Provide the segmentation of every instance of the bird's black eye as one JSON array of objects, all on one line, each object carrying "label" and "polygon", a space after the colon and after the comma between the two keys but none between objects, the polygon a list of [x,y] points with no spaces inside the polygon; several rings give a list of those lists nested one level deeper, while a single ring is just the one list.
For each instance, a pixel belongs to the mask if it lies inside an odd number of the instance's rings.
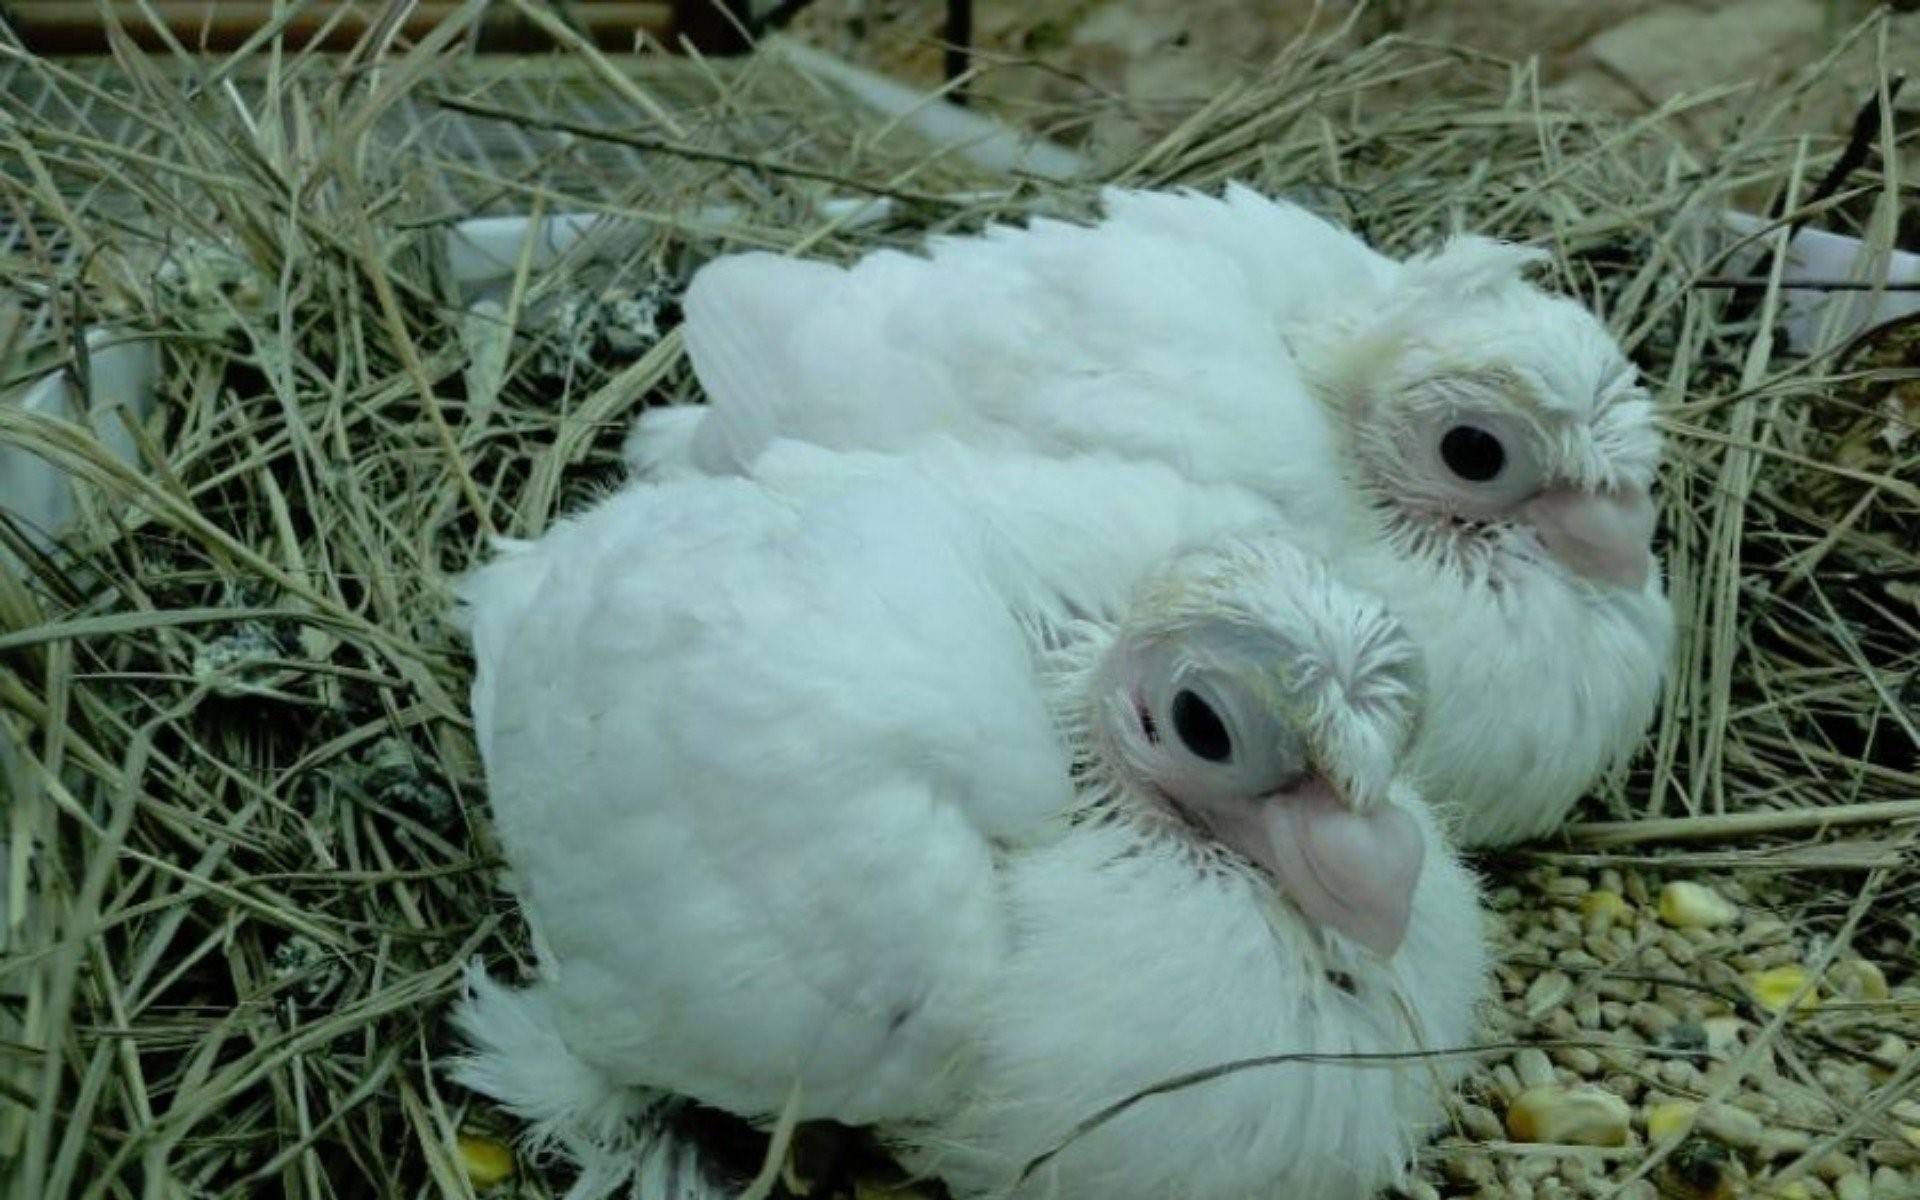
[{"label": "bird's black eye", "polygon": [[1183,689],[1174,696],[1171,709],[1173,727],[1182,744],[1196,756],[1211,762],[1226,762],[1232,757],[1231,738],[1221,717],[1200,697],[1192,691]]},{"label": "bird's black eye", "polygon": [[1506,452],[1498,438],[1482,429],[1465,424],[1454,426],[1447,430],[1440,443],[1441,456],[1448,469],[1461,478],[1470,482],[1486,482],[1498,477],[1506,463]]}]

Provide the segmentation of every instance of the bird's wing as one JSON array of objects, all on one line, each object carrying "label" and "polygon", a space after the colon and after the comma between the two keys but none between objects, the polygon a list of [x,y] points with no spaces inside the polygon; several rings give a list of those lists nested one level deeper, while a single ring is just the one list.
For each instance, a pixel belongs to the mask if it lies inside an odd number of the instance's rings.
[{"label": "bird's wing", "polygon": [[556,1002],[575,1052],[616,1079],[686,1093],[738,1112],[778,1112],[798,1078],[805,1115],[859,1121],[912,1114],[939,1102],[1003,938],[992,847],[1070,799],[1067,765],[1031,677],[1018,625],[986,587],[941,513],[859,491],[794,505],[742,480],[704,480],[628,491],[480,572],[466,584],[478,671],[474,707],[500,836],[524,899],[557,963]]},{"label": "bird's wing", "polygon": [[1351,302],[1392,266],[1353,237],[1291,205],[1237,189],[1220,200],[1195,194],[1111,193],[1108,219],[1091,227],[1044,219],[974,237],[935,239],[925,256],[882,250],[847,268],[756,253],[718,259],[698,272],[686,298],[686,347],[713,410],[692,439],[691,453],[704,470],[740,469],[776,436],[837,448],[900,449],[939,433],[975,445],[1064,455],[1099,450],[1164,462],[1201,481],[1247,482],[1272,477],[1275,458],[1311,459],[1314,421],[1287,344],[1287,326],[1300,315]]},{"label": "bird's wing", "polygon": [[993,590],[1016,612],[1046,621],[1074,618],[1116,620],[1123,614],[1138,581],[1176,551],[1223,536],[1272,526],[1277,514],[1268,498],[1234,485],[1193,483],[1165,465],[1096,453],[1057,458],[1032,453],[983,449],[938,436],[901,452],[833,451],[790,439],[773,442],[754,464],[754,478],[784,495],[799,496],[845,485],[848,480],[910,479],[915,487],[934,490],[969,517],[963,534],[978,546],[978,560]]}]

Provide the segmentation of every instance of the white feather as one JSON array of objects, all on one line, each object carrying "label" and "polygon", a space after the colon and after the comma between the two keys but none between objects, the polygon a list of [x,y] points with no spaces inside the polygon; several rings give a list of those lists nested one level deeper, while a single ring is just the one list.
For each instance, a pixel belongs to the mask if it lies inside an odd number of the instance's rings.
[{"label": "white feather", "polygon": [[[1437,524],[1402,525],[1393,506],[1418,494],[1397,463],[1377,464],[1382,447],[1436,404],[1430,382],[1458,371],[1502,389],[1484,397],[1540,436],[1557,477],[1584,487],[1650,484],[1660,445],[1650,406],[1603,326],[1576,303],[1547,294],[1520,278],[1541,252],[1468,236],[1402,264],[1300,208],[1233,186],[1219,199],[1188,192],[1108,192],[1105,220],[1090,228],[1045,219],[972,238],[935,238],[924,257],[883,249],[846,268],[755,254],[717,260],[697,275],[689,294],[687,340],[710,401],[693,460],[739,470],[776,437],[892,453],[940,439],[1060,457],[1100,452],[1165,465],[1193,484],[1231,487],[1265,505],[1267,518],[1334,562],[1342,579],[1385,597],[1419,639],[1432,669],[1435,710],[1415,748],[1415,765],[1467,844],[1501,844],[1553,830],[1588,786],[1636,746],[1657,704],[1672,639],[1672,612],[1656,575],[1640,593],[1594,587],[1541,556],[1523,532],[1486,537]],[[1143,564],[1112,542],[1076,548],[1079,587],[1123,594]],[[1104,489],[1055,499],[1083,511],[1123,501]],[[1024,516],[1047,521],[1037,503]]]},{"label": "white feather", "polygon": [[[1267,879],[1122,786],[1083,739],[1096,669],[1119,621],[1196,619],[1218,609],[1267,620],[1301,648],[1301,674],[1319,697],[1301,719],[1336,778],[1390,777],[1414,716],[1410,650],[1379,606],[1340,586],[1297,550],[1233,540],[1260,508],[1235,488],[1195,489],[1163,465],[992,454],[945,443],[897,457],[774,443],[749,478],[699,478],[629,488],[481,569],[463,585],[477,661],[474,704],[498,833],[543,950],[540,981],[513,993],[476,977],[457,1018],[473,1049],[457,1078],[500,1100],[584,1167],[577,1200],[674,1173],[704,1179],[666,1120],[668,1093],[766,1120],[801,1082],[801,1116],[878,1125],[882,1135],[965,1197],[1003,1194],[1028,1160],[1105,1104],[1183,1071],[1254,1054],[1387,1052],[1464,1043],[1485,971],[1474,889],[1404,781],[1377,788],[1427,828],[1429,853],[1406,946],[1387,963],[1307,926]],[[1163,1097],[1086,1136],[1021,1193],[1231,1200],[1255,1187],[1358,1200],[1395,1176],[1437,1108],[1423,1064],[1325,1063],[1262,1069]],[[1125,545],[1148,584],[1137,598],[1071,580],[1091,545]],[[1116,499],[1087,510],[1060,502],[1091,489]],[[1059,596],[1103,620],[1069,622]],[[1094,766],[1074,791],[1069,757]]]}]

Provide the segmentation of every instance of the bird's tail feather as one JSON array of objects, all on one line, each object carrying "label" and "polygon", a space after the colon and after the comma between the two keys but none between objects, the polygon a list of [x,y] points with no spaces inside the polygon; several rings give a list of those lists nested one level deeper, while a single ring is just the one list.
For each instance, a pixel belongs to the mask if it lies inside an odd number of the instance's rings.
[{"label": "bird's tail feather", "polygon": [[637,1200],[730,1200],[734,1189],[712,1177],[699,1150],[673,1127],[672,1118],[684,1100],[622,1085],[577,1056],[559,1035],[546,985],[511,990],[489,978],[476,962],[466,973],[467,995],[456,1007],[452,1020],[471,1048],[455,1062],[451,1074],[457,1083],[489,1097],[529,1124],[524,1139],[536,1154],[558,1150],[580,1170],[565,1200],[604,1200],[624,1188]]}]

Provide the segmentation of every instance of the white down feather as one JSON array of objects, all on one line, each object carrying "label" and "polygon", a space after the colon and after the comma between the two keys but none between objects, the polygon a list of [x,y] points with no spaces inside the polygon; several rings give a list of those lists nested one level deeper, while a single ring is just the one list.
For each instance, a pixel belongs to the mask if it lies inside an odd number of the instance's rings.
[{"label": "white down feather", "polygon": [[[1398,1051],[1465,1044],[1486,968],[1473,886],[1405,783],[1389,791],[1429,832],[1407,941],[1389,963],[1313,930],[1247,864],[1200,856],[1163,821],[1130,822],[1086,760],[1075,703],[1105,642],[1072,614],[1128,619],[1137,607],[1074,555],[1124,545],[1144,577],[1184,547],[1247,528],[1261,509],[1233,489],[1193,489],[1164,466],[1090,458],[1054,461],[941,446],[898,458],[776,445],[759,476],[632,486],[529,543],[512,543],[462,587],[477,665],[473,706],[499,836],[540,949],[541,979],[512,991],[477,975],[456,1018],[473,1046],[457,1077],[519,1113],[584,1167],[573,1194],[696,1200],[723,1195],[666,1125],[677,1096],[765,1120],[798,1095],[800,1116],[875,1124],[911,1163],[945,1178],[960,1197],[999,1194],[1075,1123],[1138,1087],[1251,1054]],[[1438,1106],[1431,1084],[1456,1072],[1407,1063],[1270,1066],[1151,1100],[1079,1141],[1030,1182],[1025,1195],[1234,1199],[1254,1188],[1308,1187],[1323,1200],[1358,1200],[1396,1175]],[[1384,773],[1392,762],[1342,764],[1340,746],[1403,745],[1412,710],[1372,714],[1392,736],[1346,738],[1344,696],[1368,693],[1331,666],[1316,735],[1333,770]],[[1352,661],[1330,619],[1289,632],[1327,665]],[[1368,602],[1307,569],[1316,611]],[[1277,568],[1244,590],[1276,603],[1307,584]],[[1059,501],[1091,489],[1117,498],[1081,517]]]},{"label": "white down feather", "polygon": [[[1545,560],[1523,534],[1406,536],[1358,457],[1365,438],[1391,434],[1394,406],[1436,371],[1516,380],[1524,420],[1549,424],[1554,469],[1573,480],[1650,483],[1660,444],[1650,405],[1617,383],[1624,360],[1591,314],[1520,279],[1529,252],[1466,238],[1429,257],[1398,262],[1296,206],[1234,186],[1220,199],[1190,193],[1108,192],[1106,218],[1090,228],[1052,220],[932,241],[925,256],[880,250],[848,268],[754,253],[715,260],[697,276],[686,300],[686,344],[711,405],[645,414],[629,440],[628,461],[654,477],[762,469],[758,456],[775,438],[895,452],[937,439],[1065,457],[1098,452],[1165,464],[1191,483],[1235,486],[1267,506],[1267,518],[1334,562],[1344,580],[1387,598],[1429,656],[1435,709],[1414,752],[1415,768],[1465,844],[1502,844],[1551,831],[1590,786],[1636,746],[1658,703],[1674,622],[1657,573],[1639,590],[1598,587]],[[1082,546],[1074,579],[1123,594],[1141,565],[1122,545]],[[1059,501],[1086,513],[1118,498],[1092,488]]]}]

